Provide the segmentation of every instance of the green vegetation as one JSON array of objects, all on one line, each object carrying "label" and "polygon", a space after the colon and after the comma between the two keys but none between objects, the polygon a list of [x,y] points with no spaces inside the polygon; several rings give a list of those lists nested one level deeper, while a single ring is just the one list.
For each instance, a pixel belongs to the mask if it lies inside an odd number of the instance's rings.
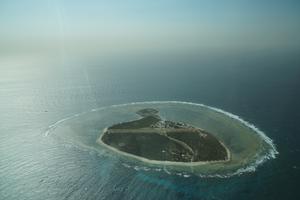
[{"label": "green vegetation", "polygon": [[117,124],[107,128],[104,132],[101,138],[102,142],[119,151],[123,152],[151,160],[161,161],[184,162],[195,162],[218,161],[226,161],[229,157],[227,150],[214,136],[207,132],[195,127],[189,126],[183,123],[168,121],[164,121],[156,114],[159,112],[151,108],[147,108],[137,112],[142,118],[134,121]]},{"label": "green vegetation", "polygon": [[136,129],[147,128],[156,123],[160,121],[160,119],[154,116],[147,116],[147,117],[137,120],[129,122],[119,123],[121,124],[116,124],[108,128],[109,129]]}]

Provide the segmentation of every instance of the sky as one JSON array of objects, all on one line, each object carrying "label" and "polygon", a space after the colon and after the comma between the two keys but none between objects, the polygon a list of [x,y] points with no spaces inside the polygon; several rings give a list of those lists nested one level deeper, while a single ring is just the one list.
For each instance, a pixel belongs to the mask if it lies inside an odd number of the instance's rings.
[{"label": "sky", "polygon": [[62,51],[66,54],[78,54],[95,52],[106,54],[144,52],[200,51],[257,50],[255,49],[300,48],[300,1],[294,0],[287,0],[283,1],[277,0],[225,0],[150,0],[77,0],[0,0],[0,53],[5,54],[19,52],[48,52]]}]

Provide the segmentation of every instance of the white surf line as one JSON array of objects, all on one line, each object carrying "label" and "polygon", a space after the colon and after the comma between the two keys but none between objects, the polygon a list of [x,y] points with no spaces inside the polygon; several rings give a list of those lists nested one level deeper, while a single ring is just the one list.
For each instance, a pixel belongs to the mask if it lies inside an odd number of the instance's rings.
[{"label": "white surf line", "polygon": [[45,133],[43,134],[46,136],[48,136],[52,130],[54,130],[57,126],[66,121],[85,114],[92,112],[94,112],[107,109],[113,106],[106,106],[108,107],[103,107],[91,109],[91,110],[79,113],[74,114],[60,120],[59,120],[52,124],[48,126]]},{"label": "white surf line", "polygon": [[218,175],[220,174],[212,175],[204,175],[202,176],[211,177],[221,177],[226,178],[234,175],[238,175],[243,173],[246,172],[252,172],[256,170],[257,166],[263,163],[267,160],[272,158],[274,159],[279,152],[277,150],[275,144],[274,144],[272,139],[270,138],[262,131],[254,125],[244,120],[240,117],[236,115],[215,107],[209,106],[202,104],[189,102],[179,101],[147,101],[145,102],[134,102],[103,107],[91,109],[90,111],[85,112],[76,114],[60,120],[50,125],[45,133],[45,136],[48,136],[50,132],[56,128],[59,125],[64,122],[68,120],[79,116],[90,112],[94,112],[111,108],[115,108],[133,105],[154,104],[169,104],[167,103],[176,104],[184,104],[188,105],[199,106],[207,108],[223,114],[229,117],[238,121],[244,125],[251,129],[255,132],[268,144],[272,147],[268,152],[269,153],[257,159],[253,164],[243,168],[241,168],[232,173],[224,175]]},{"label": "white surf line", "polygon": [[79,116],[85,114],[89,112],[84,112],[82,113],[78,113],[62,119],[57,121],[54,123],[48,126],[44,134],[46,136],[48,136],[52,130],[53,130],[60,124],[66,121]]},{"label": "white surf line", "polygon": [[48,136],[50,132],[51,131],[55,129],[59,124],[72,118],[76,116],[69,116],[71,117],[67,117],[62,119],[58,121],[53,124],[52,124],[49,126],[48,127],[45,133],[43,134],[46,136]]}]

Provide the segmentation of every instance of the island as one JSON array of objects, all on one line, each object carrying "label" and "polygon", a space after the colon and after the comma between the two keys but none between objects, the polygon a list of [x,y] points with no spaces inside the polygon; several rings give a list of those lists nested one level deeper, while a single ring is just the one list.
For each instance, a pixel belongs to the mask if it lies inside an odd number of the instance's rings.
[{"label": "island", "polygon": [[49,126],[45,134],[85,151],[95,153],[106,167],[117,165],[119,169],[123,167],[139,171],[160,172],[174,175],[185,176],[195,175],[201,177],[221,177],[225,178],[251,172],[268,160],[276,158],[278,152],[271,138],[252,124],[233,114],[218,108],[189,102],[167,101],[157,101],[153,102],[135,102],[92,109],[86,112],[76,114],[58,121]]},{"label": "island", "polygon": [[152,162],[186,163],[193,163],[202,164],[216,162],[225,162],[230,160],[230,153],[227,147],[212,134],[200,128],[192,126],[182,122],[176,122],[162,119],[159,114],[158,110],[151,108],[144,108],[136,112],[140,117],[139,119],[127,122],[118,123],[104,129],[97,142],[120,154],[138,159],[143,161]]}]

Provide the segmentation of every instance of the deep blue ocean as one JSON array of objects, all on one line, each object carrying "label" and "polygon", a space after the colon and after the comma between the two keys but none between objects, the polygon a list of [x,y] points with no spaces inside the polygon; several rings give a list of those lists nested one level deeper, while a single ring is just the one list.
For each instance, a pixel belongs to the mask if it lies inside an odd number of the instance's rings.
[{"label": "deep blue ocean", "polygon": [[[257,51],[244,53],[209,56],[166,57],[154,55],[132,58],[116,58],[116,60],[99,60],[75,62],[71,61],[55,64],[50,62],[46,64],[2,64],[0,70],[0,200],[15,200],[26,199],[36,200],[43,199],[106,199],[110,200],[129,199],[145,200],[149,199],[162,200],[191,199],[211,200],[224,199],[258,199],[270,200],[281,199],[300,199],[299,184],[300,174],[300,51]],[[237,115],[261,129],[273,140],[279,152],[276,159],[270,160],[257,168],[254,172],[228,178],[201,178],[196,176],[182,177],[159,172],[137,170],[123,166],[120,161],[108,162],[94,152],[78,148],[67,142],[57,140],[44,134],[48,126],[63,118],[95,108],[124,103],[147,101],[171,101],[169,100],[200,103],[219,108]]]}]

